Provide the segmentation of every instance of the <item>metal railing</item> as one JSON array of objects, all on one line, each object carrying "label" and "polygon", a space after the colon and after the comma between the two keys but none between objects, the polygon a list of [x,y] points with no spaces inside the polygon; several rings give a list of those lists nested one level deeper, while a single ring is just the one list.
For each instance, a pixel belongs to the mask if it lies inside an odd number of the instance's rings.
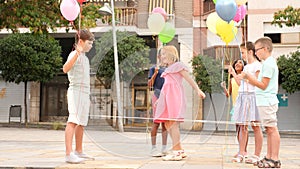
[{"label": "metal railing", "polygon": [[137,13],[137,9],[132,7],[126,7],[122,8],[115,8],[116,24],[117,25],[121,25],[125,26],[123,25],[129,26],[136,25],[137,15],[136,17]]},{"label": "metal railing", "polygon": [[[118,7],[116,8],[115,9],[115,14],[116,26],[132,26],[136,25],[137,21],[137,9],[133,7]],[[111,16],[103,16],[102,21],[102,25],[110,25],[112,20]]]},{"label": "metal railing", "polygon": [[240,56],[240,51],[238,46],[233,45],[229,45],[227,46],[215,46],[209,47],[205,49],[203,49],[203,55],[205,55],[213,58],[217,60],[222,60],[224,57],[224,63],[225,67],[226,67],[231,64],[234,60],[242,58]]}]

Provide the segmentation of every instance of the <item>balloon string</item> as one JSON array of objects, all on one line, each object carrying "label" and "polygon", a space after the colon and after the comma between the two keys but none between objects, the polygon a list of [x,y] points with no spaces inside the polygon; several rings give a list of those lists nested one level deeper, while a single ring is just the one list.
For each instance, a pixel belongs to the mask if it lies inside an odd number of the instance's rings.
[{"label": "balloon string", "polygon": [[78,28],[80,31],[81,27],[81,23],[82,11],[82,1],[80,4],[80,11],[79,20],[79,24]]},{"label": "balloon string", "polygon": [[70,21],[70,23],[75,30],[77,30],[75,25],[74,22],[75,21]]}]

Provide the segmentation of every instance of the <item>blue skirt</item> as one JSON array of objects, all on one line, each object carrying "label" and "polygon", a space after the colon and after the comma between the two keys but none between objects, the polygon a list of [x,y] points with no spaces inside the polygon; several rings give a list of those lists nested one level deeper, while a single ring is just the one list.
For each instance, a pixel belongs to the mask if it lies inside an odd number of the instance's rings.
[{"label": "blue skirt", "polygon": [[256,97],[254,92],[239,92],[237,98],[234,108],[233,120],[237,123],[247,124],[248,122],[255,121],[260,121],[259,114],[256,104]]}]

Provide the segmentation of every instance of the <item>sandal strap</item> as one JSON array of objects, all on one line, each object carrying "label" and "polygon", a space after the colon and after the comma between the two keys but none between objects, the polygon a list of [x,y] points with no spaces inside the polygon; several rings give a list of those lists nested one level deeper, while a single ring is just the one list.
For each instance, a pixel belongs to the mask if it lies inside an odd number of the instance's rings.
[{"label": "sandal strap", "polygon": [[244,158],[244,156],[239,154],[240,155],[236,155],[238,156],[234,158],[233,157],[232,162],[240,163],[243,162]]},{"label": "sandal strap", "polygon": [[259,160],[260,162],[260,157],[255,155],[252,155],[246,159],[245,162],[249,164],[254,164],[258,162]]}]

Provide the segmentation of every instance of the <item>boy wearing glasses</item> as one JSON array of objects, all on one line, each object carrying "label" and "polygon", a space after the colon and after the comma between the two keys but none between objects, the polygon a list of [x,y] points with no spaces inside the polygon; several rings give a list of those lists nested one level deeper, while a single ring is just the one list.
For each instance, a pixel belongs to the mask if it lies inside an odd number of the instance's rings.
[{"label": "boy wearing glasses", "polygon": [[252,84],[256,86],[256,100],[261,122],[264,127],[265,127],[267,135],[267,155],[261,160],[256,163],[259,168],[281,168],[281,163],[279,157],[280,137],[277,126],[277,117],[276,113],[278,109],[278,101],[277,97],[278,87],[278,77],[279,73],[277,65],[275,58],[271,56],[273,48],[272,41],[269,37],[264,37],[259,39],[255,43],[255,51],[260,60],[264,60],[262,67],[257,79],[253,76],[249,75],[244,72],[241,75],[241,77],[248,80]]}]

